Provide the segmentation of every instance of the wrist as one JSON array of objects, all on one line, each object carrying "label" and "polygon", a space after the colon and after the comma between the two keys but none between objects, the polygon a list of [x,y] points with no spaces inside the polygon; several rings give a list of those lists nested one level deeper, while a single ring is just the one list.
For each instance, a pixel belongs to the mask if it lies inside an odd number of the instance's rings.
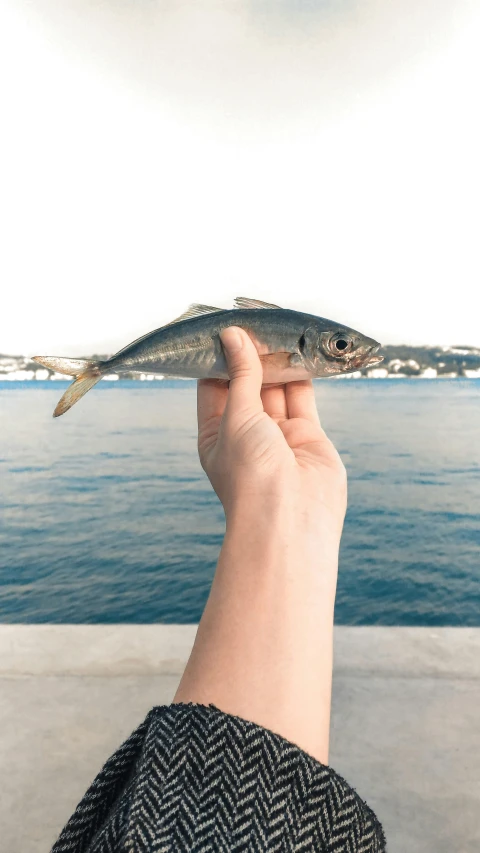
[{"label": "wrist", "polygon": [[226,515],[226,531],[223,550],[239,556],[251,563],[259,563],[263,566],[271,565],[297,568],[302,565],[315,571],[320,569],[337,574],[338,559],[343,518],[319,505],[302,505],[292,495],[260,501],[253,499],[233,504]]},{"label": "wrist", "polygon": [[259,499],[254,495],[244,497],[240,500],[231,502],[225,510],[226,522],[226,535],[230,537],[243,538],[250,538],[254,530],[260,539],[264,536],[270,540],[275,538],[280,542],[292,539],[311,542],[317,545],[329,543],[338,553],[345,515],[334,507],[326,506],[320,502],[304,501],[297,495],[290,493],[279,495],[275,493]]}]

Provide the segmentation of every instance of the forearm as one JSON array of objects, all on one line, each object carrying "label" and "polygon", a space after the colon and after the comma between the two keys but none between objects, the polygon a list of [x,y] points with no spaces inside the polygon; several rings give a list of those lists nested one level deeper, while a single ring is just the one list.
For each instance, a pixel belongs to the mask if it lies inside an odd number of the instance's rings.
[{"label": "forearm", "polygon": [[285,504],[267,509],[263,506],[249,506],[228,524],[211,591],[198,630],[193,650],[173,702],[212,703],[224,711],[249,719],[284,736],[324,763],[328,762],[332,665],[333,620],[338,554],[337,536],[326,529],[319,532],[315,517],[300,517],[294,506]]}]

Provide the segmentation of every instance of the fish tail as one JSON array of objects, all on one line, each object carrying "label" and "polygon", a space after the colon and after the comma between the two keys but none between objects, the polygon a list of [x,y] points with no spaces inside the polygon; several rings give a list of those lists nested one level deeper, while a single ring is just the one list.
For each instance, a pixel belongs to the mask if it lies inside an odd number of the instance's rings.
[{"label": "fish tail", "polygon": [[72,375],[76,377],[60,399],[54,411],[53,416],[57,417],[63,414],[67,411],[99,381],[104,373],[101,368],[104,362],[84,359],[74,359],[55,357],[41,357],[39,356],[32,359],[51,369],[67,375]]},{"label": "fish tail", "polygon": [[87,370],[94,367],[98,367],[102,362],[85,359],[73,359],[65,357],[43,356],[36,356],[31,359],[54,371],[65,374],[78,377]]},{"label": "fish tail", "polygon": [[101,374],[97,369],[95,373],[88,371],[82,374],[74,380],[65,392],[59,401],[52,416],[57,417],[65,413],[101,379]]}]

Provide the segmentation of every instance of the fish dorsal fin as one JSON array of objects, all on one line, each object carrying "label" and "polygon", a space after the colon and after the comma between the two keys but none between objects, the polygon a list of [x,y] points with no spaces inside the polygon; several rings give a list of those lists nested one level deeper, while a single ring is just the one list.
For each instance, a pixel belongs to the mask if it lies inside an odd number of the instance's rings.
[{"label": "fish dorsal fin", "polygon": [[192,304],[185,312],[174,320],[155,330],[140,337],[122,349],[115,353],[115,358],[131,348],[133,346],[148,338],[156,332],[187,319],[190,319],[199,316],[223,311],[224,309],[198,304]]},{"label": "fish dorsal fin", "polygon": [[268,303],[260,300],[252,299],[244,297],[237,297],[234,301],[234,307],[238,309],[278,309],[282,307],[272,303]]},{"label": "fish dorsal fin", "polygon": [[199,316],[223,311],[225,309],[199,304],[191,304],[187,310],[165,326],[169,326],[191,318]]}]

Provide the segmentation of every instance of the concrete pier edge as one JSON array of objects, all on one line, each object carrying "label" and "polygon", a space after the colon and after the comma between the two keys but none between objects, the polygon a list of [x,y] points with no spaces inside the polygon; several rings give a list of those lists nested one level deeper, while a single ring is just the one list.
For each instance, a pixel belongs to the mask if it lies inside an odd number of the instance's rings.
[{"label": "concrete pier edge", "polygon": [[[389,853],[478,853],[480,845],[480,628],[357,627],[335,626],[335,634],[330,763],[373,808],[384,825]],[[101,766],[139,724],[152,706],[171,703],[193,644],[198,625],[5,625],[0,625],[0,770],[3,785],[0,801],[0,853],[48,853],[56,837]]]},{"label": "concrete pier edge", "polygon": [[[0,675],[96,675],[103,676],[181,674],[189,656],[198,626],[189,624],[36,625],[25,624],[13,625],[0,624]],[[387,675],[430,676],[464,678],[480,678],[480,628],[434,628],[424,627],[334,626],[334,671],[339,673]]]}]

